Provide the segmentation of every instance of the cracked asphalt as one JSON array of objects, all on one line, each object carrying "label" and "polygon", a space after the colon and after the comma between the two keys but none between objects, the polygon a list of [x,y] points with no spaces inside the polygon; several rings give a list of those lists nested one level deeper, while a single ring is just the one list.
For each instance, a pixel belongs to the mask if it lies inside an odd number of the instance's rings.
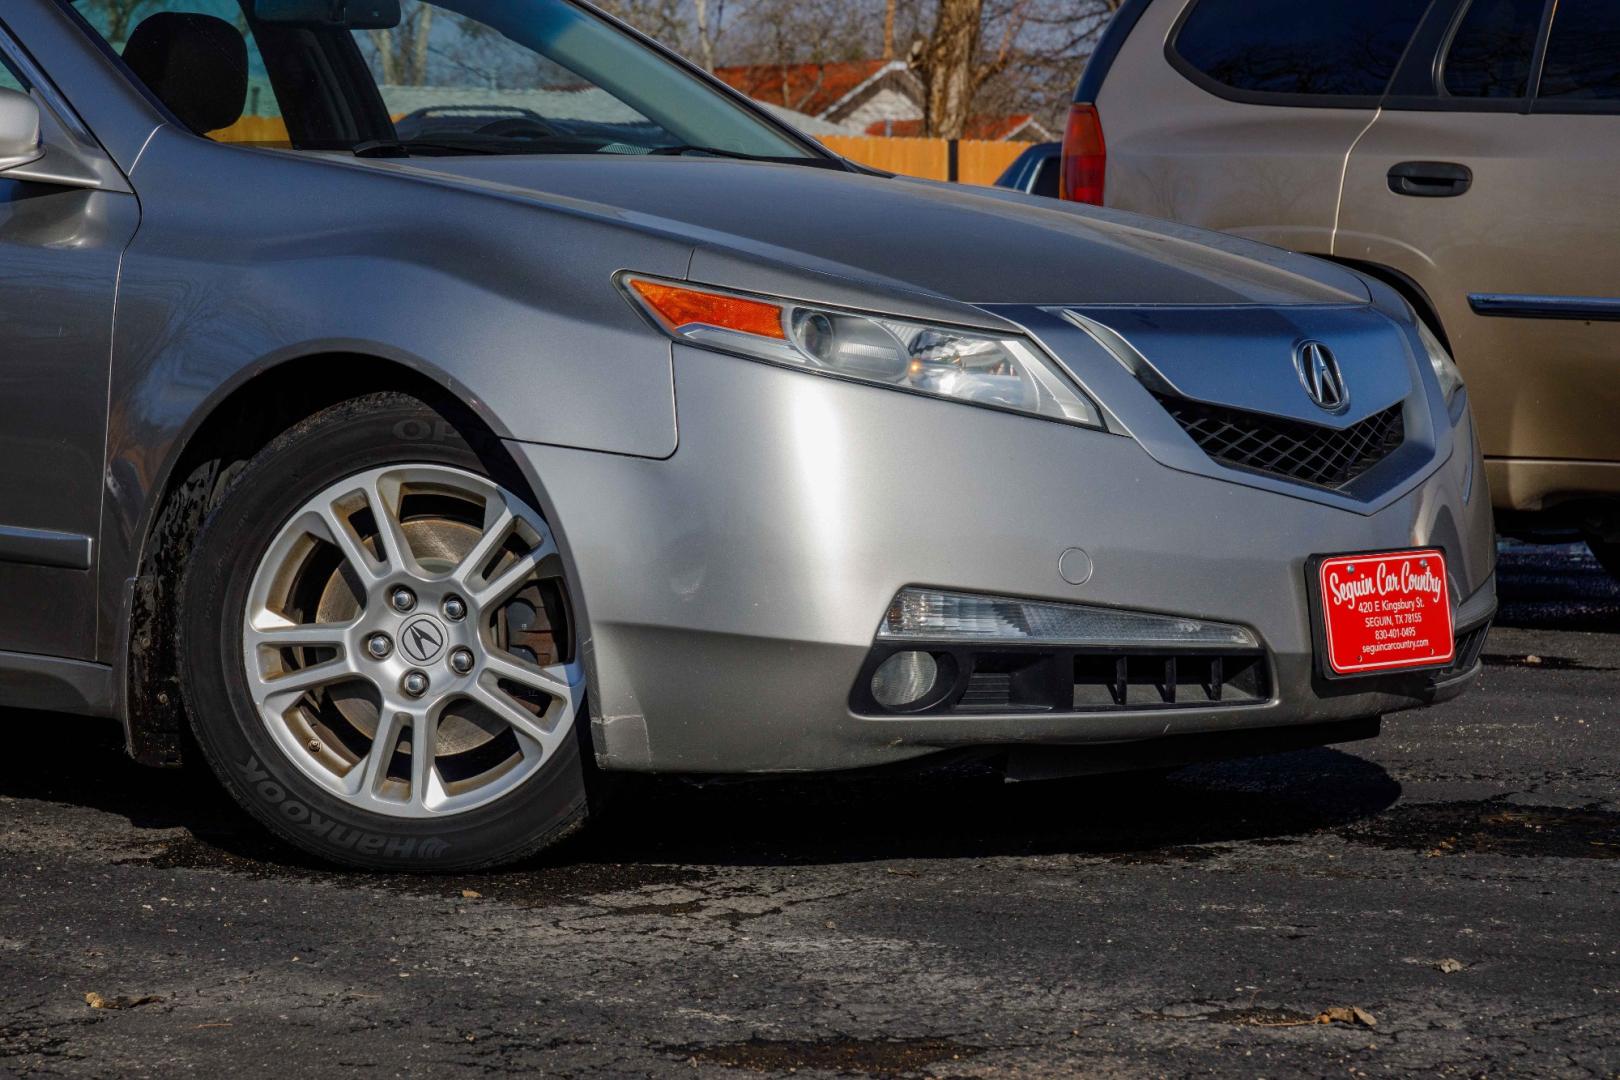
[{"label": "cracked asphalt", "polygon": [[256,1076],[474,1074],[914,1077],[1370,1074],[1620,1076],[1620,593],[1579,548],[1508,548],[1502,565],[1503,618],[1487,645],[1488,670],[1474,693],[1434,711],[1391,717],[1378,741],[1187,769],[1162,779],[1005,785],[980,769],[703,787],[659,780],[629,784],[598,829],[547,861],[496,874],[414,879],[330,872],[268,841],[201,779],[143,771],[121,757],[116,730],[67,718],[4,714],[10,749],[0,781],[0,1073],[24,1076]]}]

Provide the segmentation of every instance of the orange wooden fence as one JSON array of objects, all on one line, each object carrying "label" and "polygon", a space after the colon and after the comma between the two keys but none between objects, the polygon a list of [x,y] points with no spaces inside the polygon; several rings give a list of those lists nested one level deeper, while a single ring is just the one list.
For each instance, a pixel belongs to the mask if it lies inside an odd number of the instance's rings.
[{"label": "orange wooden fence", "polygon": [[243,116],[234,124],[229,127],[211,132],[210,137],[220,142],[265,144],[287,146],[290,142],[288,130],[283,120],[275,117]]},{"label": "orange wooden fence", "polygon": [[[830,149],[857,162],[890,172],[936,180],[949,180],[950,142],[945,139],[827,135],[819,140]],[[957,181],[972,184],[991,184],[1030,143],[1012,141],[958,140],[957,145]]]},{"label": "orange wooden fence", "polygon": [[[943,139],[828,135],[819,139],[828,148],[857,162],[890,172],[936,180],[950,180],[950,143]],[[975,140],[960,140],[957,144],[957,180],[971,184],[991,184],[1029,144],[1025,142]],[[211,133],[219,141],[286,146],[289,141],[286,125],[278,118],[247,116],[228,128]]]}]

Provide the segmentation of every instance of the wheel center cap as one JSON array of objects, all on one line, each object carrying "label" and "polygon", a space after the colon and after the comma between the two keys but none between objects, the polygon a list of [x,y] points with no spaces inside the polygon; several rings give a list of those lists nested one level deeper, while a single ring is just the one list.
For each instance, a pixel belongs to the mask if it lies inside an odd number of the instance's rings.
[{"label": "wheel center cap", "polygon": [[402,653],[415,664],[424,665],[434,662],[444,652],[447,641],[447,632],[441,623],[433,616],[421,614],[407,621],[399,631],[399,646]]}]

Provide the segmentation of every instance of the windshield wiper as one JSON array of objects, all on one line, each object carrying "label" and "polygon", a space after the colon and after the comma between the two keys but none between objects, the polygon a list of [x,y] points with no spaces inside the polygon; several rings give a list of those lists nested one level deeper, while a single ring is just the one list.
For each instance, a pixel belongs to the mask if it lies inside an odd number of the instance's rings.
[{"label": "windshield wiper", "polygon": [[435,150],[461,154],[490,155],[502,152],[485,146],[415,139],[406,141],[398,140],[376,139],[360,143],[352,148],[353,155],[363,158],[409,158],[413,149]]},{"label": "windshield wiper", "polygon": [[689,154],[697,154],[747,160],[776,161],[785,159],[767,157],[716,147],[692,144],[679,144],[667,146],[661,146],[648,149],[646,154],[662,156],[677,156]]},{"label": "windshield wiper", "polygon": [[837,159],[812,156],[774,156],[758,155],[716,147],[691,144],[652,147],[646,151],[647,155],[667,156],[704,155],[759,162],[839,169],[843,167]]}]

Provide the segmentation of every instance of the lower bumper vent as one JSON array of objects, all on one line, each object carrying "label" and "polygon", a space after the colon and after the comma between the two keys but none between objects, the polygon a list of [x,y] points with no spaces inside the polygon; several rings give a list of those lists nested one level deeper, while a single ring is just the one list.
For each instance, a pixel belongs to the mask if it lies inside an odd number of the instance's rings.
[{"label": "lower bumper vent", "polygon": [[[880,648],[869,659],[852,695],[851,707],[859,714],[947,715],[1110,712],[1250,706],[1270,701],[1272,690],[1267,661],[1262,651],[1157,650],[1129,651],[1088,649],[988,648],[949,644],[911,643],[901,651]],[[875,676],[898,657],[902,659],[922,653],[935,679],[932,689],[902,705],[885,704],[870,689]]]},{"label": "lower bumper vent", "polygon": [[1435,673],[1435,678],[1441,681],[1463,675],[1472,670],[1479,660],[1485,646],[1491,624],[1486,623],[1460,631],[1456,638],[1454,661],[1450,666]]},{"label": "lower bumper vent", "polygon": [[1179,705],[1242,704],[1266,700],[1270,694],[1265,682],[1263,659],[1258,656],[1167,655],[1130,657],[1076,656],[1073,693],[1075,709]]}]

